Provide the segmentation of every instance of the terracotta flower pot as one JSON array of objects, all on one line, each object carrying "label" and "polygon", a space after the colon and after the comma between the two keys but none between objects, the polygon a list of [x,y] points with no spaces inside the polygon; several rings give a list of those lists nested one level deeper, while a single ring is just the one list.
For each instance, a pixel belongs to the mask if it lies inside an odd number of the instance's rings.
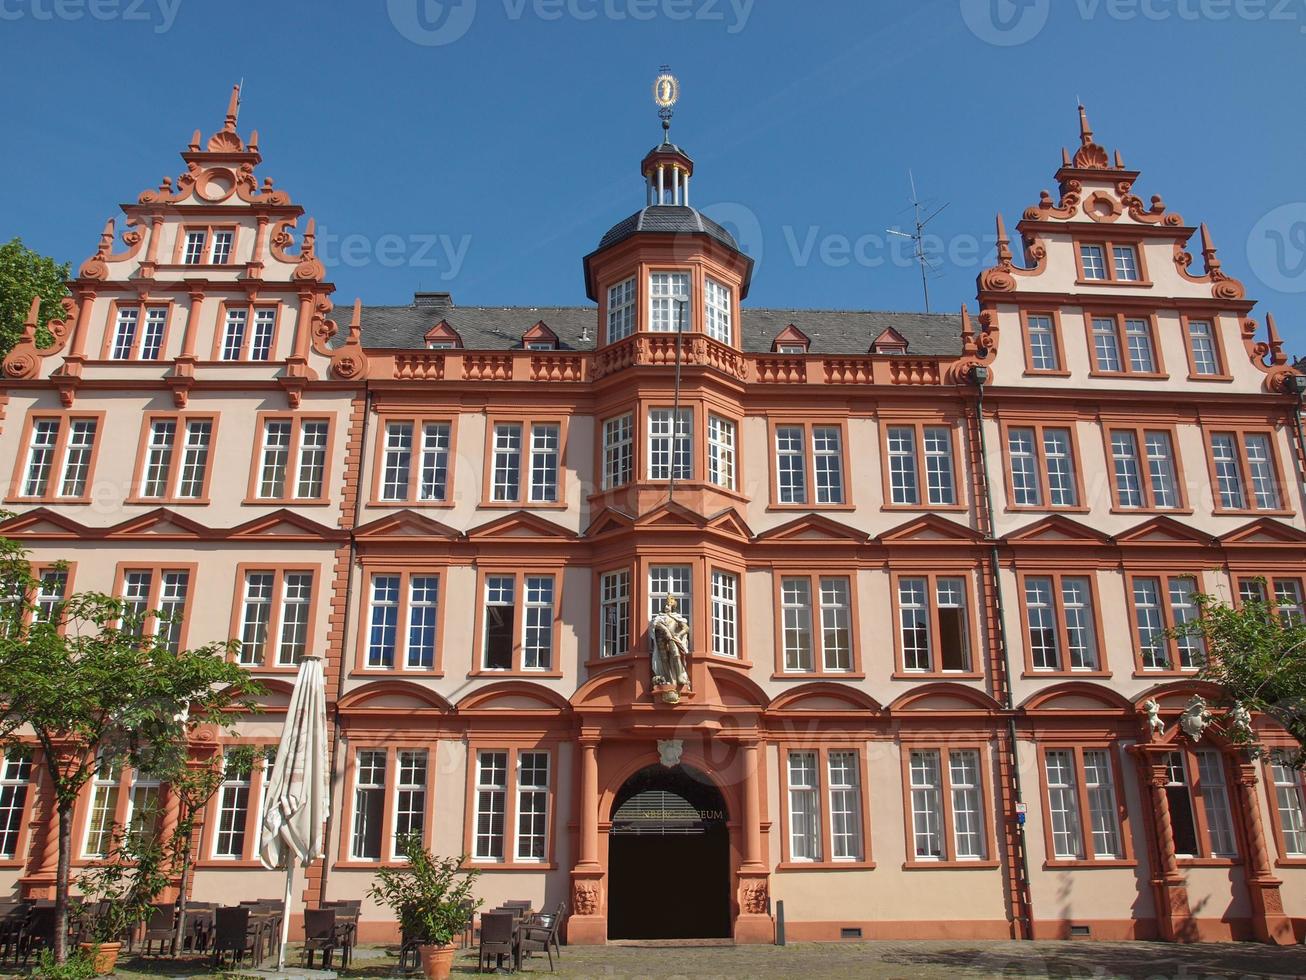
[{"label": "terracotta flower pot", "polygon": [[106,942],[98,944],[88,943],[79,943],[79,949],[83,952],[92,955],[93,968],[96,976],[105,976],[113,972],[122,946],[122,942]]},{"label": "terracotta flower pot", "polygon": [[447,980],[450,976],[456,947],[452,944],[438,945],[428,945],[419,945],[419,951],[423,973],[428,980]]}]

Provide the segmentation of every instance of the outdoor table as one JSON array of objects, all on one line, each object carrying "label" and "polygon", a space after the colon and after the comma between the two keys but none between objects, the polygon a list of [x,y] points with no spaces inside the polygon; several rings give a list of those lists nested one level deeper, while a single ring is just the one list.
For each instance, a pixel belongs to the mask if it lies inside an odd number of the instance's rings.
[{"label": "outdoor table", "polygon": [[190,934],[192,951],[197,952],[207,948],[208,942],[215,928],[215,910],[202,908],[192,909],[188,908],[185,913],[182,933],[184,942],[184,936]]}]

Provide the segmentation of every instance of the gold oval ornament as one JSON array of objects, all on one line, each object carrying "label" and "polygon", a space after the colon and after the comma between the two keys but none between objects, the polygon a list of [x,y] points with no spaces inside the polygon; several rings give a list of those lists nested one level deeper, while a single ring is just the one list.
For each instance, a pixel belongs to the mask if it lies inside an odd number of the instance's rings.
[{"label": "gold oval ornament", "polygon": [[662,73],[656,79],[653,86],[653,92],[655,104],[662,109],[668,109],[674,106],[678,100],[679,94],[679,83],[675,76],[668,73]]}]

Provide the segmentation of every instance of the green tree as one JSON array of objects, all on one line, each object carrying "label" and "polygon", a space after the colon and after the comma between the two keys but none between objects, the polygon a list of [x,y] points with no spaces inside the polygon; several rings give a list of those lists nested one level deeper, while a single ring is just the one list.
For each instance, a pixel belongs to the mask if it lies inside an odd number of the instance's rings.
[{"label": "green tree", "polygon": [[100,593],[78,593],[45,610],[36,603],[39,580],[33,575],[26,551],[16,542],[0,538],[0,748],[17,748],[35,741],[41,750],[42,766],[52,789],[58,835],[55,958],[62,963],[66,958],[72,819],[77,796],[98,767],[128,765],[149,771],[174,772],[192,734],[203,725],[229,727],[233,710],[254,710],[250,697],[260,692],[229,657],[231,643],[212,643],[193,650],[172,649],[168,641],[170,620],[156,611],[135,614],[122,601]]},{"label": "green tree", "polygon": [[[1197,676],[1218,686],[1225,694],[1224,705],[1216,706],[1221,728],[1229,738],[1259,754],[1259,740],[1245,712],[1264,715],[1281,725],[1299,744],[1298,752],[1289,754],[1289,761],[1300,769],[1306,764],[1306,624],[1300,609],[1283,608],[1263,598],[1248,598],[1235,608],[1216,596],[1202,594],[1194,597],[1201,615],[1171,632],[1175,636],[1199,636],[1206,646],[1206,659]],[[1267,595],[1265,580],[1259,580],[1260,595]]]},{"label": "green tree", "polygon": [[52,338],[45,328],[49,321],[64,315],[59,301],[68,293],[65,284],[71,268],[68,263],[61,264],[24,246],[18,237],[0,245],[0,357],[10,351],[20,336],[33,296],[41,295],[38,341],[42,346],[50,344]]}]

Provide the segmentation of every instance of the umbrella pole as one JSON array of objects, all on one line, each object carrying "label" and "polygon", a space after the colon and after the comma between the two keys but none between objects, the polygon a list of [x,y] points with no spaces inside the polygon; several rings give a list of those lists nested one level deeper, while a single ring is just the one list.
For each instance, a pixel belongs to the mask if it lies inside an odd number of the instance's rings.
[{"label": "umbrella pole", "polygon": [[289,934],[294,866],[293,858],[288,853],[287,858],[286,880],[281,927],[281,935],[278,950],[278,972],[285,970],[286,952]]}]

